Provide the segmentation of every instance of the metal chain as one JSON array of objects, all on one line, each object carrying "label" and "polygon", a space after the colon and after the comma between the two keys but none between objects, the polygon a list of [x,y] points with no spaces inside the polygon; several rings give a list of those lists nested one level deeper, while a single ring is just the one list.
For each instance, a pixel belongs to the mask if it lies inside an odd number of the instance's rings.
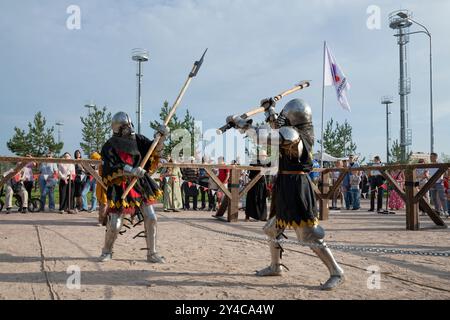
[{"label": "metal chain", "polygon": [[296,240],[287,240],[283,239],[279,240],[266,237],[245,235],[217,230],[191,222],[182,221],[176,218],[169,217],[160,213],[161,216],[169,219],[200,229],[231,237],[239,238],[252,241],[271,241],[282,244],[291,244],[310,248],[313,247],[327,247],[335,250],[347,252],[357,252],[380,253],[390,254],[411,255],[427,256],[446,257],[450,257],[450,251],[421,251],[398,249],[390,249],[374,247],[354,246],[335,244],[319,244],[303,242]]}]

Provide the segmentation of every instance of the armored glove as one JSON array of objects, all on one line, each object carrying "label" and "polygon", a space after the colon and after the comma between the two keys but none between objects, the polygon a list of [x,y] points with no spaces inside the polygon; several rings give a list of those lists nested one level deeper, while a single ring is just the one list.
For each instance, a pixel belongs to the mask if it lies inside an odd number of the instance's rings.
[{"label": "armored glove", "polygon": [[126,175],[134,176],[140,178],[144,177],[144,176],[146,172],[143,168],[139,167],[134,167],[134,168],[129,165],[125,165],[124,167],[124,171]]},{"label": "armored glove", "polygon": [[278,115],[275,111],[275,107],[276,103],[273,99],[274,98],[266,98],[268,99],[263,99],[261,102],[261,107],[262,105],[265,109],[265,113],[266,121],[267,122],[273,127],[274,127],[273,124],[277,121]]},{"label": "armored glove", "polygon": [[154,135],[158,134],[162,137],[167,137],[170,133],[170,128],[167,126],[163,124],[159,125],[156,131],[156,134]]},{"label": "armored glove", "polygon": [[231,115],[233,116],[228,116],[226,120],[229,125],[233,128],[239,129],[239,131],[244,132],[251,127],[251,125],[253,121],[252,119],[243,119],[241,116],[237,115]]}]

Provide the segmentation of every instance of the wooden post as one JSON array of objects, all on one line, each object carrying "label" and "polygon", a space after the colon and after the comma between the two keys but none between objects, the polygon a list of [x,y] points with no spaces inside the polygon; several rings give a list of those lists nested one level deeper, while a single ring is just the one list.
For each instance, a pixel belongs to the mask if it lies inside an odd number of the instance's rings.
[{"label": "wooden post", "polygon": [[330,172],[324,172],[326,173],[322,173],[322,181],[320,185],[321,196],[319,200],[319,220],[328,220],[329,218],[329,200],[328,196],[329,188],[329,184]]},{"label": "wooden post", "polygon": [[228,214],[228,222],[235,222],[238,220],[239,200],[239,182],[240,174],[241,170],[239,169],[235,168],[231,169],[231,183],[229,187],[231,191],[231,198],[229,199]]},{"label": "wooden post", "polygon": [[416,179],[416,170],[411,168],[405,169],[405,188],[406,202],[405,200],[406,208],[406,224],[407,230],[419,230],[419,209],[418,202],[414,199],[417,192],[415,185]]}]

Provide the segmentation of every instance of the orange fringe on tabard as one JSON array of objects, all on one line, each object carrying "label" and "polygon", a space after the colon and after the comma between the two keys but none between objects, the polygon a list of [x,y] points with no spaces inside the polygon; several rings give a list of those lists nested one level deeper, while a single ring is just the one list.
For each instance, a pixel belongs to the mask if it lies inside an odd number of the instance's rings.
[{"label": "orange fringe on tabard", "polygon": [[299,224],[294,221],[287,222],[287,221],[281,219],[277,219],[276,222],[276,226],[279,228],[294,228],[313,227],[320,224],[317,218],[314,219],[302,220],[301,219],[300,224]]},{"label": "orange fringe on tabard", "polygon": [[151,205],[156,203],[158,202],[158,198],[160,198],[163,194],[161,190],[158,190],[156,195],[155,196],[151,196],[147,198],[140,201],[132,201],[120,200],[115,202],[111,200],[109,200],[108,213],[114,213],[129,214],[134,215],[135,211],[136,208],[141,206],[142,204],[143,203],[147,205]]}]

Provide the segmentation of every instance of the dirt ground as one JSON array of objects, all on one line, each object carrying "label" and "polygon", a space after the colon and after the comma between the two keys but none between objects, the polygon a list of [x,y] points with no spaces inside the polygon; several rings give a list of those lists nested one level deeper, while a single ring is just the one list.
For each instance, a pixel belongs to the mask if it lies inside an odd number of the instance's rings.
[{"label": "dirt ground", "polygon": [[[158,249],[167,259],[167,264],[148,264],[145,259],[145,240],[141,238],[132,239],[142,230],[142,226],[130,229],[116,241],[114,259],[106,264],[98,261],[106,229],[97,225],[95,214],[62,215],[50,213],[0,215],[0,299],[222,299],[434,299],[450,299],[450,257],[440,257],[358,252],[332,250],[346,272],[346,282],[337,290],[330,292],[319,291],[319,285],[329,277],[326,268],[308,248],[293,244],[286,244],[283,262],[291,269],[282,277],[257,278],[253,272],[269,264],[269,253],[267,244],[263,242],[262,222],[244,222],[242,211],[238,223],[227,223],[212,218],[210,212],[195,212],[165,213],[157,206],[159,217]],[[322,222],[328,244],[338,244],[411,250],[450,251],[450,229],[437,229],[428,217],[421,217],[421,231],[406,231],[404,211],[393,215],[380,215],[362,210],[358,212],[350,211],[331,211],[330,220]],[[80,288],[73,288],[73,274],[73,270],[80,270]],[[234,235],[256,236],[256,239],[244,239]],[[289,239],[294,239],[294,231],[288,230]],[[369,270],[379,270],[380,274],[374,274]]]}]

